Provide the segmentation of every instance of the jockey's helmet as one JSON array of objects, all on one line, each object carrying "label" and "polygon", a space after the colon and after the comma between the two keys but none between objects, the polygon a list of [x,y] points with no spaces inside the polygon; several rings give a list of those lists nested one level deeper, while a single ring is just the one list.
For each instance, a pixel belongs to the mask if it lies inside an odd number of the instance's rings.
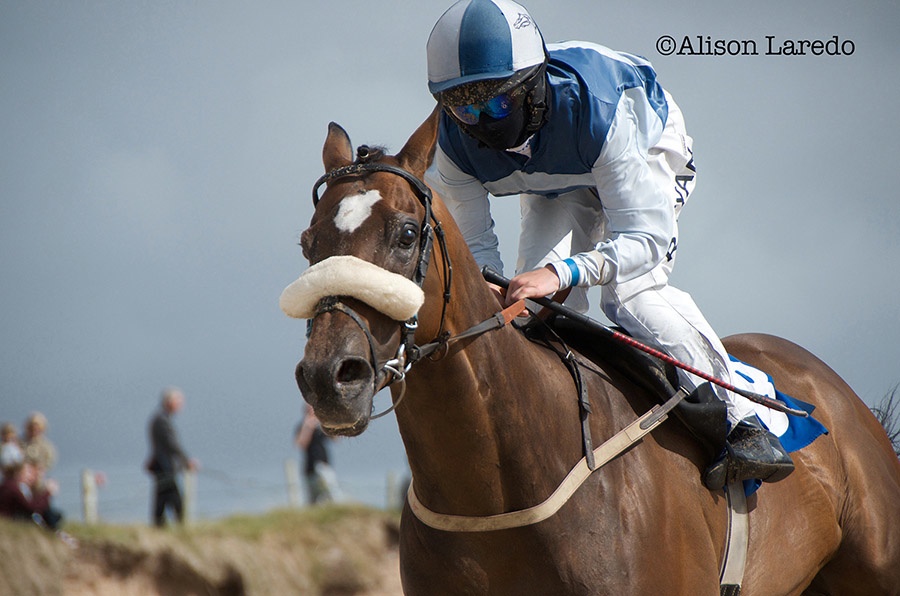
[{"label": "jockey's helmet", "polygon": [[486,145],[495,149],[507,149],[519,146],[543,124],[547,108],[546,73],[547,54],[541,33],[526,8],[510,0],[460,0],[444,13],[433,28],[427,43],[428,87],[460,128]]}]

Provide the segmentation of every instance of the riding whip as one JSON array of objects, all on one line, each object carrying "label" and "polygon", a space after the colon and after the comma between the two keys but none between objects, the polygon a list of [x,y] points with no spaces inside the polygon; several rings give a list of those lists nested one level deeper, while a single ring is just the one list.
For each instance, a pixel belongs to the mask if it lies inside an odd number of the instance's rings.
[{"label": "riding whip", "polygon": [[[741,389],[729,383],[680,361],[656,349],[646,345],[581,313],[545,297],[529,299],[554,312],[583,325],[588,329],[602,333],[665,362],[732,392],[742,396],[751,401],[780,412],[801,417],[809,417],[808,413],[802,410],[791,408],[780,402],[763,395]],[[482,274],[486,281],[504,288],[508,288],[509,280],[486,265],[482,270]]]}]

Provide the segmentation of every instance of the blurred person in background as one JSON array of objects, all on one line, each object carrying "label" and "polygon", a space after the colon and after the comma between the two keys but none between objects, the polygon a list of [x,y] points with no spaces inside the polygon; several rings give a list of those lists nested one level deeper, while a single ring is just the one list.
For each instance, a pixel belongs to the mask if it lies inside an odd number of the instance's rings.
[{"label": "blurred person in background", "polygon": [[0,515],[14,519],[33,521],[42,527],[55,531],[60,527],[63,515],[50,504],[54,491],[40,482],[37,468],[26,460],[21,451],[8,449],[0,453],[0,465],[3,477],[0,486]]},{"label": "blurred person in background", "polygon": [[24,453],[22,450],[17,431],[15,426],[9,422],[4,422],[0,427],[0,465],[4,470],[7,466],[24,460]]},{"label": "blurred person in background", "polygon": [[53,468],[57,459],[57,452],[55,446],[45,435],[48,425],[46,417],[41,412],[32,412],[26,420],[24,426],[24,439],[21,443],[24,453],[25,461],[34,467],[35,473],[34,486],[36,490],[54,495],[59,492],[59,486],[56,480],[47,477],[48,472]]},{"label": "blurred person in background", "polygon": [[169,387],[162,391],[159,408],[150,420],[149,435],[151,447],[151,455],[144,467],[154,476],[154,492],[152,522],[157,528],[165,525],[166,511],[171,510],[179,524],[184,522],[184,507],[179,480],[180,474],[185,469],[192,471],[198,469],[198,463],[187,455],[181,444],[173,423],[173,416],[183,409],[185,401],[184,393],[176,387]]},{"label": "blurred person in background", "polygon": [[307,486],[309,505],[326,502],[336,502],[342,500],[342,495],[337,480],[336,472],[330,463],[329,450],[329,444],[332,439],[324,431],[312,407],[307,403],[304,418],[296,428],[294,438],[295,444],[303,453],[302,469]]},{"label": "blurred person in background", "polygon": [[41,412],[32,412],[26,420],[24,426],[24,439],[22,443],[26,460],[33,464],[42,475],[50,471],[56,463],[57,453],[55,446],[46,435],[48,424],[46,417]]}]

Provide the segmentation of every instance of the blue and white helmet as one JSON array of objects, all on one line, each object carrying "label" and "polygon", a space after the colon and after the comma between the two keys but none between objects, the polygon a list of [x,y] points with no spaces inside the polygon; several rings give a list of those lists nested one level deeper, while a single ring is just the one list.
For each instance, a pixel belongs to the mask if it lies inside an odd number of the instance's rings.
[{"label": "blue and white helmet", "polygon": [[477,81],[510,78],[517,74],[531,70],[545,61],[545,48],[541,33],[527,10],[511,0],[460,0],[444,13],[433,28],[427,43],[428,86],[431,93],[436,95],[449,89]]}]

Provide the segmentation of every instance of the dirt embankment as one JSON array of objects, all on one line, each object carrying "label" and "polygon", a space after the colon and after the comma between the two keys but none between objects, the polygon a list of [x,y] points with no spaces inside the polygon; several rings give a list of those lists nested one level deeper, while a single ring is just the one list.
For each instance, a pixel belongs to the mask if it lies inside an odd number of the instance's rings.
[{"label": "dirt embankment", "polygon": [[79,543],[74,548],[53,534],[29,524],[0,520],[0,594],[7,595],[117,596],[142,595],[248,595],[397,596],[401,594],[397,548],[398,520],[395,514],[356,508],[326,508],[313,510],[279,511],[261,516],[237,517],[219,521],[198,523],[186,529],[159,530],[140,526],[72,526],[65,528]]}]

